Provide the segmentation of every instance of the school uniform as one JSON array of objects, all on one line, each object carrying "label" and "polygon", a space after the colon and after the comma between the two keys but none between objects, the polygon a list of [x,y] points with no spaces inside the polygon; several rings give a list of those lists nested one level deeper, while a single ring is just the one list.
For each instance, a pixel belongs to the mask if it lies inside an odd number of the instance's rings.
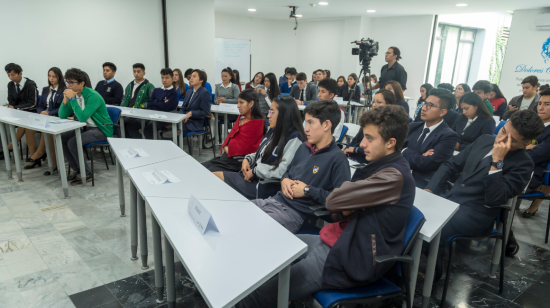
[{"label": "school uniform", "polygon": [[318,91],[315,85],[306,84],[306,86],[304,89],[300,89],[298,85],[297,84],[292,87],[292,88],[289,95],[293,98],[297,100],[299,100],[307,104],[317,101]]},{"label": "school uniform", "polygon": [[95,89],[103,98],[106,104],[109,105],[120,106],[123,99],[123,88],[121,84],[113,78],[112,79],[101,81],[97,83]]},{"label": "school uniform", "polygon": [[66,88],[59,85],[56,88],[44,87],[42,91],[41,97],[36,106],[36,111],[39,115],[41,112],[46,110],[50,116],[57,116],[64,97],[63,93]]},{"label": "school uniform", "polygon": [[188,91],[187,92],[184,101],[180,109],[179,113],[182,114],[192,113],[190,118],[184,123],[182,123],[182,133],[188,132],[199,131],[203,130],[204,124],[204,118],[209,119],[210,115],[211,105],[211,94],[204,87],[200,87],[195,92],[194,88]]},{"label": "school uniform", "polygon": [[[345,83],[345,84],[341,86],[338,93],[338,97],[342,97],[344,102],[345,101],[350,101],[350,96],[353,89],[349,87],[347,83]],[[351,101],[358,102],[360,102],[360,96],[361,92],[358,86],[354,86],[356,87],[353,97],[352,96]]]},{"label": "school uniform", "polygon": [[[416,122],[410,123],[408,135],[402,153],[405,158],[408,162],[417,187],[423,189],[434,174],[442,164],[453,156],[455,146],[457,142],[458,138],[457,134],[442,120],[438,123],[428,128],[424,122]],[[429,156],[423,156],[423,153],[431,149],[434,149],[434,154]]]},{"label": "school uniform", "polygon": [[[155,88],[148,101],[144,109],[154,110],[164,112],[170,112],[176,110],[178,104],[177,93],[173,86],[168,87],[170,88]],[[133,121],[128,124],[128,134],[130,138],[137,139],[142,139],[142,135],[139,131],[141,128],[141,121]],[[144,134],[147,139],[153,139],[153,121],[146,121],[145,125]],[[160,131],[172,123],[157,121],[157,130]]]},{"label": "school uniform", "polygon": [[493,115],[501,117],[504,113],[506,109],[507,106],[506,101],[504,98],[495,98],[489,101],[492,107]]},{"label": "school uniform", "polygon": [[360,163],[369,163],[366,159],[364,149],[360,147],[360,144],[364,138],[363,130],[359,128],[359,131],[355,137],[352,140],[345,148],[346,149],[351,147],[355,148],[354,149],[353,153],[351,153],[347,154],[348,158],[352,160],[356,161]]},{"label": "school uniform", "polygon": [[[460,114],[456,111],[452,109],[447,109],[447,112],[443,118],[446,124],[451,128],[453,128],[457,120],[461,114]],[[416,122],[422,121],[421,116],[421,107],[422,109],[424,103],[422,103],[422,105],[418,111],[413,121]]]},{"label": "school uniform", "polygon": [[270,108],[271,104],[271,101],[269,97],[270,89],[266,89],[265,85],[260,85],[256,88],[264,89],[266,92],[266,94],[259,94],[259,105],[263,115],[264,115],[264,118],[267,118],[268,112]]},{"label": "school uniform", "polygon": [[535,189],[540,186],[543,182],[544,172],[546,168],[550,162],[550,122],[545,123],[545,128],[544,132],[533,140],[533,143],[537,144],[533,149],[527,150],[527,154],[530,156],[534,163],[534,172],[531,180],[529,184],[529,189]]},{"label": "school uniform", "polygon": [[405,110],[406,114],[410,117],[409,110],[409,106],[407,102],[405,101],[399,101],[395,103],[397,104],[396,105],[402,106]]},{"label": "school uniform", "polygon": [[260,86],[264,84],[259,84],[255,86],[254,87],[254,83],[252,81],[245,84],[245,89],[255,89]]},{"label": "school uniform", "polygon": [[282,94],[284,94],[288,95],[291,91],[292,87],[295,85],[297,85],[297,81],[295,79],[291,84],[289,87],[288,82],[289,81],[283,82],[285,83],[280,83],[279,87]]},{"label": "school uniform", "polygon": [[145,79],[138,83],[135,80],[129,83],[126,88],[124,98],[120,106],[122,107],[137,108],[144,108],[148,101],[154,89],[154,85]]},{"label": "school uniform", "polygon": [[25,77],[23,77],[19,84],[14,83],[16,82],[10,81],[7,86],[8,88],[8,95],[7,99],[9,105],[14,107],[14,109],[18,109],[22,110],[32,108],[37,102],[37,87],[35,82]]},{"label": "school uniform", "polygon": [[225,103],[230,104],[237,104],[238,102],[238,96],[240,93],[240,91],[237,85],[230,82],[226,87],[222,84],[224,83],[216,84],[215,89],[215,97],[214,102],[215,100],[216,102],[219,97],[224,97],[225,99]]},{"label": "school uniform", "polygon": [[488,134],[489,135],[493,135],[495,130],[495,122],[493,118],[483,118],[477,117],[473,119],[469,119],[462,115],[457,120],[453,129],[458,135],[458,142],[459,144],[458,151],[461,151],[476,140],[482,135]]}]

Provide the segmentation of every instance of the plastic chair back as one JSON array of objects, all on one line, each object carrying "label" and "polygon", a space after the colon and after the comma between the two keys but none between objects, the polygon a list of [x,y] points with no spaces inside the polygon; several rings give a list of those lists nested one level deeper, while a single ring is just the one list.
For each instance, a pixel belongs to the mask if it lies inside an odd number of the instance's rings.
[{"label": "plastic chair back", "polygon": [[116,126],[118,123],[120,117],[121,111],[121,109],[113,107],[107,107],[107,110],[109,115],[112,122],[115,126],[113,126],[113,135],[118,135],[116,128]]},{"label": "plastic chair back", "polygon": [[495,136],[499,133],[500,129],[508,122],[506,121],[500,121],[500,122],[497,126],[494,133]]},{"label": "plastic chair back", "polygon": [[337,141],[337,142],[341,142],[344,136],[345,136],[347,131],[348,131],[348,127],[345,125],[343,125],[342,131],[340,136],[338,140]]}]

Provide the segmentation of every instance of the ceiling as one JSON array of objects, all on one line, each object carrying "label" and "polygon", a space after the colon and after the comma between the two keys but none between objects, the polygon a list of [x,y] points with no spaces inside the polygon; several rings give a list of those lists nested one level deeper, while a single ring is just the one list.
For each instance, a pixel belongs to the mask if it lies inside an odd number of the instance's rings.
[{"label": "ceiling", "polygon": [[[297,13],[303,15],[302,19],[316,19],[339,18],[354,16],[360,16],[379,17],[436,14],[452,14],[482,12],[502,12],[523,9],[534,9],[549,6],[549,0],[531,0],[527,1],[511,0],[403,0],[381,1],[350,0],[232,0],[215,0],[215,13],[252,17],[282,20],[288,19],[290,14],[290,5],[298,6]],[[467,3],[467,7],[456,7],[457,3]],[[330,3],[323,6],[317,3],[323,1]],[[248,8],[255,8],[257,12],[249,12]],[[367,10],[376,10],[376,13],[367,13]],[[315,7],[311,7],[310,3],[316,3]]]}]

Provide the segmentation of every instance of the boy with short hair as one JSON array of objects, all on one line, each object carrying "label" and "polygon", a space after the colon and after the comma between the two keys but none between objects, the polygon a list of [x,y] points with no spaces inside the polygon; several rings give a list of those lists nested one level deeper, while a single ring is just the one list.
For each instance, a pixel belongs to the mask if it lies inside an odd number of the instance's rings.
[{"label": "boy with short hair", "polygon": [[22,68],[18,65],[14,63],[10,63],[5,66],[5,70],[8,76],[11,81],[8,84],[8,108],[15,109],[25,109],[34,106],[37,100],[37,87],[35,82],[27,78],[22,76],[23,72]]},{"label": "boy with short hair", "polygon": [[103,98],[106,104],[109,105],[120,106],[123,98],[123,88],[121,84],[114,78],[117,69],[116,65],[110,62],[105,62],[102,67],[103,67],[103,76],[105,80],[97,83],[95,89]]},{"label": "boy with short hair", "polygon": [[[326,100],[330,99],[331,100],[338,94],[339,88],[337,83],[334,79],[326,78],[321,80],[318,84],[318,96],[319,100]],[[340,110],[340,120],[338,124],[334,130],[333,135],[337,142],[340,138],[343,127],[343,125],[345,118],[345,112],[342,107],[338,106]]]},{"label": "boy with short hair", "polygon": [[287,80],[286,82],[280,84],[280,90],[282,94],[290,93],[291,90],[293,86],[297,84],[296,79],[297,71],[295,68],[291,67],[286,70],[286,74]]},{"label": "boy with short hair", "polygon": [[154,85],[144,78],[145,74],[145,66],[141,63],[137,63],[133,65],[133,74],[135,79],[127,85],[123,102],[121,103],[121,107],[140,108],[144,108],[152,93],[154,89]]},{"label": "boy with short hair", "polygon": [[316,101],[318,92],[316,85],[311,85],[307,83],[307,76],[304,72],[297,74],[296,79],[297,84],[293,86],[291,91],[289,95],[294,98],[297,104],[300,105],[308,104]]},{"label": "boy with short hair", "polygon": [[538,85],[538,77],[533,75],[527,77],[522,80],[522,95],[516,96],[511,99],[506,112],[502,115],[502,120],[508,120],[512,114],[518,110],[531,110],[537,113],[537,108],[540,95],[537,93],[539,88]]},{"label": "boy with short hair", "polygon": [[487,108],[491,115],[493,115],[493,109],[491,104],[489,100],[488,99],[490,93],[492,89],[492,86],[490,82],[486,80],[479,80],[473,85],[472,90],[475,93],[482,99],[487,107]]}]

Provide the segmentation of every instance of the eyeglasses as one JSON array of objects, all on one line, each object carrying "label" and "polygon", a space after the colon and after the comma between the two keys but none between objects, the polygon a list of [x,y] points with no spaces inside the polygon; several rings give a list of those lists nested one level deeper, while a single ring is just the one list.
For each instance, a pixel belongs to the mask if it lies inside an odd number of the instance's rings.
[{"label": "eyeglasses", "polygon": [[386,104],[385,103],[385,102],[374,101],[374,99],[372,103],[373,105],[376,104],[381,106]]},{"label": "eyeglasses", "polygon": [[429,110],[433,107],[436,107],[442,109],[446,109],[439,106],[429,102],[425,102],[426,109]]},{"label": "eyeglasses", "polygon": [[277,113],[277,111],[269,110],[268,111],[268,116],[273,116],[273,114]]},{"label": "eyeglasses", "polygon": [[77,81],[67,81],[66,79],[65,83],[70,86],[71,86],[78,83]]}]

